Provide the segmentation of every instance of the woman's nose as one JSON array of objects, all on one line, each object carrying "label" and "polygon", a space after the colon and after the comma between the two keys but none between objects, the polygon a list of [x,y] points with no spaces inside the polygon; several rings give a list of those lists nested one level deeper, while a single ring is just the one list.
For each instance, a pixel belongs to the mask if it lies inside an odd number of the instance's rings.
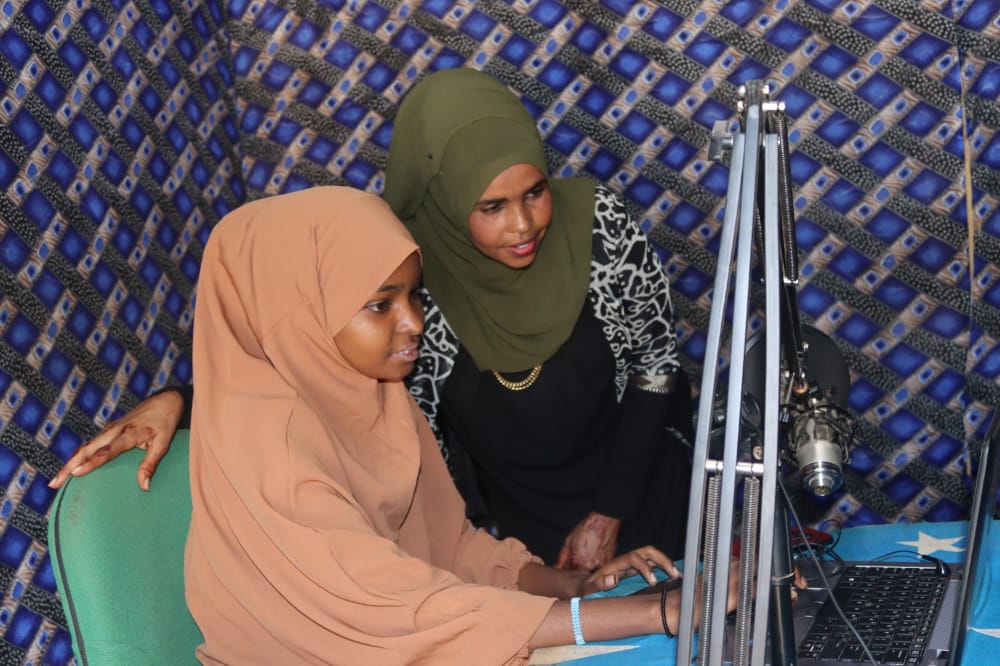
[{"label": "woman's nose", "polygon": [[533,219],[529,210],[524,206],[517,206],[513,212],[513,229],[519,232],[529,231],[533,226]]},{"label": "woman's nose", "polygon": [[422,306],[418,304],[416,307],[408,307],[401,318],[399,325],[401,331],[414,335],[418,335],[422,334],[424,326],[424,314]]}]

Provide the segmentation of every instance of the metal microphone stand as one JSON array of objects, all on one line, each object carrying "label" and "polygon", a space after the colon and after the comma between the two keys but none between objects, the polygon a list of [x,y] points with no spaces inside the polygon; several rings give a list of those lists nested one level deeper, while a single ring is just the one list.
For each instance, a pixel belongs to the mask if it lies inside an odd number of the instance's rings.
[{"label": "metal microphone stand", "polygon": [[[708,341],[701,386],[684,562],[689,573],[683,580],[677,664],[691,664],[696,616],[700,623],[697,665],[720,665],[729,657],[736,666],[796,663],[790,592],[793,572],[785,504],[779,499],[777,485],[781,432],[780,405],[793,397],[781,392],[805,392],[804,345],[796,298],[798,270],[794,231],[786,129],[782,104],[769,100],[767,85],[754,80],[741,87],[741,130],[729,135],[723,121],[714,128],[710,159],[720,159],[723,150],[731,155],[727,198],[709,320]],[[766,321],[781,324],[764,327],[763,401],[754,409],[747,409],[748,385],[762,379],[746,375],[752,255],[755,248],[763,279]],[[732,306],[729,377],[723,410],[714,406],[727,307]],[[726,654],[727,597],[731,574],[737,576],[738,602],[733,643]],[[743,501],[738,572],[730,572],[730,556],[734,541],[737,487],[742,481]],[[713,445],[712,428],[724,422],[722,450]],[[700,586],[695,574],[699,560],[704,567]],[[771,645],[770,661],[765,658],[766,646]]]}]

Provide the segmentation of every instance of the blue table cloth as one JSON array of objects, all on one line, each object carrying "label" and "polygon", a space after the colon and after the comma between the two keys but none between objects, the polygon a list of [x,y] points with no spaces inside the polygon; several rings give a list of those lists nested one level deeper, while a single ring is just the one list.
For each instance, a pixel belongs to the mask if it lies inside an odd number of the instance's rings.
[{"label": "blue table cloth", "polygon": [[[857,527],[843,530],[835,551],[845,560],[869,560],[878,558],[892,551],[906,551],[934,556],[948,563],[963,563],[966,554],[968,522],[955,522],[902,524]],[[608,666],[619,665],[640,666],[644,664],[670,665],[676,663],[676,640],[660,635],[648,635],[613,641],[590,643],[584,646],[570,646],[537,650],[532,660],[532,664],[571,664],[575,666]],[[990,559],[983,580],[974,595],[972,619],[962,665],[996,663],[1000,651],[1000,598],[989,593],[1000,572],[1000,530],[994,530],[981,555]],[[617,595],[628,594],[646,585],[637,575],[623,581],[612,594]],[[905,554],[888,558],[897,561],[907,561]]]}]

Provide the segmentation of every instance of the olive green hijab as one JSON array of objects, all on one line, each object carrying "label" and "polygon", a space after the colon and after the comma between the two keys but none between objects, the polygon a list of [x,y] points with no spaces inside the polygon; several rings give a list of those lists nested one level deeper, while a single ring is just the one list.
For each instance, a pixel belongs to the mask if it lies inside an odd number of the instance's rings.
[{"label": "olive green hijab", "polygon": [[472,243],[467,219],[487,186],[502,171],[516,164],[529,163],[548,174],[544,151],[535,123],[517,97],[496,79],[473,69],[438,71],[417,84],[400,105],[389,152],[384,198],[416,239],[424,259],[424,284],[480,370],[523,371],[549,359],[569,337],[582,309],[589,285],[594,205],[594,182],[584,179],[550,180],[554,218],[530,267],[514,270],[482,254]]}]

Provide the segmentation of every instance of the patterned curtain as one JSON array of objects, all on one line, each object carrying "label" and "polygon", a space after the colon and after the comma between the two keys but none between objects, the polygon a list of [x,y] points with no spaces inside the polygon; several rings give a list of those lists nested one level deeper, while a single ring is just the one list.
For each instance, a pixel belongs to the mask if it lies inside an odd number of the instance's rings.
[{"label": "patterned curtain", "polygon": [[484,1],[208,0],[0,0],[0,486],[0,663],[65,664],[73,658],[46,549],[46,519],[53,494],[45,484],[79,444],[158,387],[191,380],[190,331],[200,255],[213,223],[247,199],[331,182],[381,192],[392,121],[399,100],[427,71],[463,66],[485,70],[515,89],[539,123],[553,175],[589,175],[620,191],[658,249],[672,283],[686,367],[699,377],[728,169],[706,157],[712,123],[735,118],[738,85],[750,79],[769,80],[790,117],[791,164],[803,284],[799,301],[805,319],[835,340],[851,367],[850,407],[859,424],[846,486],[810,516],[820,526],[964,518],[976,441],[1000,393],[1000,103],[1000,6],[992,0],[843,0]]}]

